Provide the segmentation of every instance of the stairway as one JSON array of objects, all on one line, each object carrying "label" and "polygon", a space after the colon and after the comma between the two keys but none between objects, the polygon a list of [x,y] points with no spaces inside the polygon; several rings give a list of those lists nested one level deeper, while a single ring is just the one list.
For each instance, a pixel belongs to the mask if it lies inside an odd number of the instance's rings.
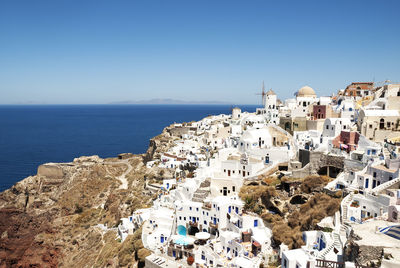
[{"label": "stairway", "polygon": [[210,180],[207,179],[201,183],[199,187],[193,195],[192,200],[194,202],[203,202],[206,197],[210,194]]},{"label": "stairway", "polygon": [[400,177],[393,179],[382,184],[378,186],[371,190],[373,191],[370,192],[374,193],[378,193],[386,189],[387,189],[395,184],[400,182]]},{"label": "stairway", "polygon": [[321,251],[319,252],[318,257],[319,259],[323,259],[324,260],[326,256],[329,252],[335,248],[340,251],[341,249],[342,251],[342,245],[341,241],[340,236],[338,233],[334,232],[332,233],[333,237],[333,243],[332,243],[327,247]]},{"label": "stairway", "polygon": [[390,154],[389,150],[385,147],[384,146],[383,151],[384,159],[387,160],[385,159],[390,159],[391,152]]},{"label": "stairway", "polygon": [[347,212],[348,210],[348,206],[352,201],[354,195],[352,191],[351,193],[346,196],[343,200],[341,205],[342,211],[341,217],[342,221],[342,225],[343,224],[348,222]]}]

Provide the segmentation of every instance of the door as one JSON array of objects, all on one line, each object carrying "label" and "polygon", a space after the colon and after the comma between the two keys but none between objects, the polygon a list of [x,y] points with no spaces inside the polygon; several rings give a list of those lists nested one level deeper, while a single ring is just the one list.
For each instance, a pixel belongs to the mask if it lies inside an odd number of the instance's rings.
[{"label": "door", "polygon": [[223,187],[223,195],[226,196],[227,196],[227,187]]},{"label": "door", "polygon": [[256,220],[258,219],[254,220],[254,227],[257,227],[258,225],[258,220]]},{"label": "door", "polygon": [[266,164],[270,163],[269,162],[269,156],[266,156],[265,161]]},{"label": "door", "polygon": [[373,180],[372,189],[376,187],[376,180]]},{"label": "door", "polygon": [[365,181],[365,188],[368,188],[369,184],[369,180],[368,177]]},{"label": "door", "polygon": [[228,176],[232,175],[231,174],[231,170],[228,170]]}]

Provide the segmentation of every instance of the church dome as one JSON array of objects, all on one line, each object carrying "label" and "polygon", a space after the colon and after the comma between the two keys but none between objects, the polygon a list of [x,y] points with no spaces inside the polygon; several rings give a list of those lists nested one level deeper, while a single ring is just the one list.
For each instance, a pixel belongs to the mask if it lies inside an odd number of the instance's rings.
[{"label": "church dome", "polygon": [[303,87],[297,92],[297,96],[300,97],[311,97],[316,96],[316,94],[314,90],[310,87],[309,86],[305,86]]}]

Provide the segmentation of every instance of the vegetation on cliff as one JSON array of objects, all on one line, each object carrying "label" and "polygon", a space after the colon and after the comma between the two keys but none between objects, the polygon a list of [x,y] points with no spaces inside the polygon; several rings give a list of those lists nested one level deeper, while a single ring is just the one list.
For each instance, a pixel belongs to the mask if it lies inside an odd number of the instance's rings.
[{"label": "vegetation on cliff", "polygon": [[[278,183],[279,179],[271,177],[266,178],[262,178],[262,184],[258,185],[244,185],[241,189],[239,195],[245,203],[245,210],[260,214],[266,224],[272,228],[273,235],[273,239],[276,245],[283,243],[289,246],[289,248],[298,248],[303,244],[302,237],[302,231],[318,229],[317,224],[324,218],[328,216],[333,216],[340,207],[341,196],[331,196],[322,192],[322,188],[331,180],[327,177],[321,176],[310,176],[303,179],[292,179],[284,178]],[[300,186],[292,188],[290,196],[285,186],[291,184]]]}]

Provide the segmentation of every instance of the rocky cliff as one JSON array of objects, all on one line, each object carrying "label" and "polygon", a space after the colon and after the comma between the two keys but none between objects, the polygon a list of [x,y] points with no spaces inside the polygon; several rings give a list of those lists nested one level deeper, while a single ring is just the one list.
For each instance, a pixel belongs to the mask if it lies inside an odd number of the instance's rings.
[{"label": "rocky cliff", "polygon": [[[154,196],[149,192],[145,190],[145,177],[157,177],[157,171],[146,168],[145,163],[152,160],[170,147],[171,143],[168,133],[164,129],[163,133],[151,140],[149,149],[145,155],[125,155],[119,158],[102,159],[97,156],[75,158],[72,163],[52,163],[41,165],[38,169],[37,175],[26,178],[0,194],[0,267],[128,267],[137,266],[138,262],[147,254],[141,243],[139,232],[122,243],[117,239],[116,227],[121,217],[127,217],[136,209],[150,206]],[[102,227],[97,224],[104,224],[107,228]]]}]

